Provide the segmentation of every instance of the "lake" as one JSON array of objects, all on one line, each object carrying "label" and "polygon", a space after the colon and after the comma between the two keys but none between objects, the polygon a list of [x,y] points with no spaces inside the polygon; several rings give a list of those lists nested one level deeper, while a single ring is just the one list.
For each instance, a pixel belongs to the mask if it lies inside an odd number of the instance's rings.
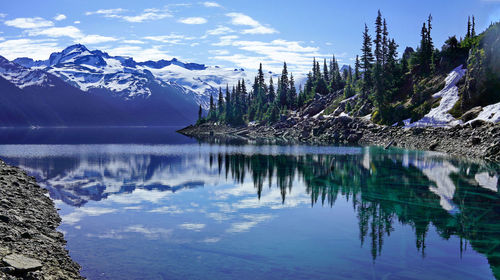
[{"label": "lake", "polygon": [[0,138],[0,157],[8,163],[22,167],[49,191],[63,220],[59,230],[64,233],[71,257],[82,266],[82,275],[92,279],[476,279],[500,279],[500,165],[481,161],[466,160],[437,153],[373,147],[349,147],[290,145],[286,146],[217,142],[199,142],[174,132],[175,128],[138,128],[36,129],[3,129]]}]

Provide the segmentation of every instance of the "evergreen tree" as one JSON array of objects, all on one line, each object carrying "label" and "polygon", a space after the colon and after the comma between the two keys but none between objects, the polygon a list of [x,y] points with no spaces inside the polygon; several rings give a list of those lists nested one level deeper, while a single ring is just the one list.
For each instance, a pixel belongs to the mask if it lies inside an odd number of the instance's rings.
[{"label": "evergreen tree", "polygon": [[272,76],[270,77],[268,95],[268,100],[269,104],[270,104],[274,103],[276,96],[275,92],[274,87]]},{"label": "evergreen tree", "polygon": [[227,83],[226,88],[226,98],[225,115],[225,119],[227,123],[231,123],[232,121],[232,108],[231,104],[232,102],[232,98],[229,90],[229,86]]},{"label": "evergreen tree", "polygon": [[[342,78],[340,73],[340,69],[337,61],[335,55],[333,55],[330,64],[330,72],[331,78],[329,87],[330,86],[331,91],[336,91],[343,88],[343,83]],[[321,89],[324,87],[321,85],[317,86]],[[325,86],[326,84],[328,86],[325,81],[321,82],[321,83],[325,82]],[[318,83],[321,81],[317,81]]]},{"label": "evergreen tree", "polygon": [[471,22],[470,17],[469,15],[468,20],[467,31],[466,38],[470,38],[471,36]]},{"label": "evergreen tree", "polygon": [[385,66],[385,63],[386,65],[389,49],[389,44],[388,31],[385,17],[383,20],[382,43],[382,65]]},{"label": "evergreen tree", "polygon": [[362,94],[366,97],[370,90],[372,86],[372,80],[371,69],[373,60],[372,47],[372,42],[367,25],[365,23],[365,29],[363,33],[363,43],[361,51],[362,51],[361,60],[361,66],[363,70]]},{"label": "evergreen tree", "polygon": [[224,100],[222,91],[221,87],[219,87],[218,102],[218,111],[219,115],[221,115],[223,111],[223,106]]},{"label": "evergreen tree", "polygon": [[289,99],[288,103],[290,108],[294,111],[297,107],[297,92],[295,86],[294,77],[293,79],[293,74],[290,74],[289,89]]},{"label": "evergreen tree", "polygon": [[473,15],[472,20],[472,24],[471,33],[471,37],[475,37],[476,36],[475,27],[475,18]]},{"label": "evergreen tree", "polygon": [[378,14],[375,23],[375,38],[373,42],[374,42],[375,46],[374,54],[375,56],[375,60],[377,64],[382,64],[382,58],[383,54],[382,47],[382,34],[383,32],[382,27],[383,23],[382,22],[382,18],[380,10],[379,9]]},{"label": "evergreen tree", "polygon": [[199,105],[198,116],[198,121],[201,121],[202,119],[202,109],[201,105]]},{"label": "evergreen tree", "polygon": [[210,105],[209,109],[210,107],[210,112],[214,112],[215,110],[215,106],[213,96],[213,94],[210,94]]},{"label": "evergreen tree", "polygon": [[289,84],[287,66],[285,61],[283,68],[280,82],[281,82],[280,90],[279,95],[281,108],[285,107],[289,108],[288,100],[289,94]]},{"label": "evergreen tree", "polygon": [[328,69],[327,62],[326,64],[326,59],[324,59],[323,72],[323,77],[328,85],[330,79],[330,75]]},{"label": "evergreen tree", "polygon": [[360,77],[360,69],[361,65],[360,67],[359,57],[360,56],[356,55],[355,65],[354,76],[354,81],[357,81]]}]

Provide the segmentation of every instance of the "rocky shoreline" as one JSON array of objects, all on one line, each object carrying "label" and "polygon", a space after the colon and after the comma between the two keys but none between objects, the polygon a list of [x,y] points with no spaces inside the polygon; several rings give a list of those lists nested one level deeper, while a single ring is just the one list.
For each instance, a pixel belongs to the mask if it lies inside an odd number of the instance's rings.
[{"label": "rocky shoreline", "polygon": [[62,233],[56,230],[61,221],[53,202],[47,195],[47,191],[36,184],[35,178],[29,176],[19,168],[10,166],[0,160],[0,261],[0,279],[85,279],[79,274],[80,266],[71,259],[65,247],[66,242]]},{"label": "rocky shoreline", "polygon": [[383,126],[374,124],[364,118],[356,118],[345,115],[337,116],[325,116],[319,115],[305,118],[291,115],[272,125],[262,125],[239,127],[232,127],[210,123],[187,127],[177,132],[195,138],[226,138],[230,137],[256,141],[288,143],[300,143],[325,145],[342,144],[367,146],[371,145],[388,147],[392,146],[410,149],[444,152],[451,155],[470,158],[477,158],[500,162],[500,123],[494,124],[478,120],[469,124],[459,125],[451,128],[433,127],[418,127],[410,128]]}]

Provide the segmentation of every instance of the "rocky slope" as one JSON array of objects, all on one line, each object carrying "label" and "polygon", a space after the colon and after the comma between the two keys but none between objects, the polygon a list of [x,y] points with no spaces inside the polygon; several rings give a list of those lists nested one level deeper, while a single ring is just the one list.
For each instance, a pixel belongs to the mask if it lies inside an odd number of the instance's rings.
[{"label": "rocky slope", "polygon": [[69,258],[68,252],[64,247],[66,242],[62,234],[56,230],[61,221],[51,199],[46,195],[47,191],[37,185],[34,178],[29,176],[23,171],[18,168],[9,166],[0,161],[0,275],[0,279],[83,279],[79,273],[80,266]]}]

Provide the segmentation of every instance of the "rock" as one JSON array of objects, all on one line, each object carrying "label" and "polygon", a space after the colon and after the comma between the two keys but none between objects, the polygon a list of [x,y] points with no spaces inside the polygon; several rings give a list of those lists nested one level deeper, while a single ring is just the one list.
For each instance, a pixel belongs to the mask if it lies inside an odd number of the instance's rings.
[{"label": "rock", "polygon": [[430,152],[431,151],[434,151],[437,147],[439,144],[438,142],[436,142],[432,143],[429,147]]},{"label": "rock", "polygon": [[416,127],[416,128],[411,129],[413,135],[418,135],[422,134],[422,131],[423,133],[425,129],[420,127]]},{"label": "rock", "polygon": [[37,270],[41,268],[42,266],[41,262],[35,259],[27,257],[23,255],[17,254],[11,254],[6,256],[2,259],[8,266],[14,267],[13,268],[17,271],[24,272]]},{"label": "rock", "polygon": [[10,219],[8,216],[4,215],[0,215],[0,221],[5,223],[9,223]]},{"label": "rock", "polygon": [[478,137],[472,137],[471,140],[471,144],[474,145],[479,145],[481,143],[481,139]]},{"label": "rock", "polygon": [[470,124],[472,128],[477,128],[483,126],[486,122],[483,120],[475,120],[470,123]]},{"label": "rock", "polygon": [[347,141],[350,143],[356,143],[361,139],[362,135],[363,134],[357,133],[353,134],[351,134],[347,137]]},{"label": "rock", "polygon": [[477,117],[482,110],[482,107],[480,106],[476,106],[478,107],[475,107],[466,112],[462,115],[461,119],[464,123],[469,121]]}]

